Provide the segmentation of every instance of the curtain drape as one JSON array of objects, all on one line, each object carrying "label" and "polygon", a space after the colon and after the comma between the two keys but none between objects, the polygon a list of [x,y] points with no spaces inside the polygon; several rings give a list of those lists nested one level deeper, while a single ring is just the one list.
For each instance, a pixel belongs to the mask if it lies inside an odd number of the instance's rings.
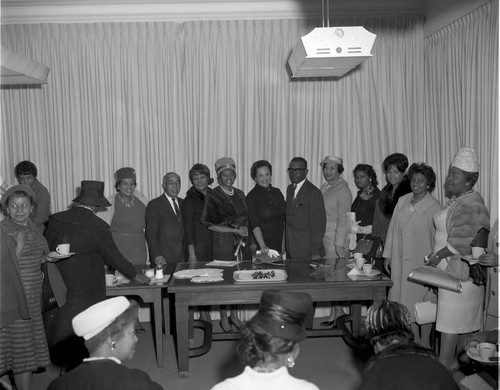
[{"label": "curtain drape", "polygon": [[480,158],[480,175],[476,188],[482,195],[490,211],[492,224],[498,217],[498,38],[498,1],[494,0],[479,8],[425,39],[425,76],[426,116],[425,120],[427,147],[425,156],[428,161],[432,161],[438,173],[438,183],[437,192],[443,196],[443,184],[446,173],[454,155],[460,147],[473,147],[478,151]]},{"label": "curtain drape", "polygon": [[[26,158],[39,167],[39,178],[51,191],[53,212],[65,209],[74,198],[81,179],[105,180],[107,195],[113,192],[113,174],[119,167],[132,166],[138,171],[138,188],[150,198],[160,195],[162,176],[169,171],[177,171],[183,179],[182,194],[189,188],[187,172],[195,162],[205,163],[211,168],[218,157],[231,156],[236,160],[238,176],[235,185],[247,192],[254,186],[249,173],[253,161],[266,158],[273,164],[274,184],[284,190],[288,182],[286,168],[291,157],[303,155],[309,162],[309,179],[318,186],[322,181],[319,163],[325,154],[344,157],[345,177],[354,193],[352,171],[357,163],[370,163],[380,173],[383,158],[393,152],[406,153],[411,161],[423,161],[428,155],[429,132],[424,130],[424,77],[423,20],[414,16],[333,20],[334,25],[361,25],[377,35],[372,57],[342,78],[331,80],[291,80],[285,63],[298,39],[313,29],[317,21],[293,20],[165,22],[149,23],[43,24],[1,26],[2,44],[51,67],[48,84],[40,88],[2,89],[1,174],[12,183],[14,164]],[[442,181],[445,171],[437,173]]]}]

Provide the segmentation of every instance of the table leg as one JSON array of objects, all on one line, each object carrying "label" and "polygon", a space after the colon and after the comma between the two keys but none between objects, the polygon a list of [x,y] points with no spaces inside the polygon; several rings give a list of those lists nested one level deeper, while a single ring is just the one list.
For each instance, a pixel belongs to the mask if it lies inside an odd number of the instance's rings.
[{"label": "table leg", "polygon": [[170,319],[170,301],[168,293],[163,297],[163,317],[165,329],[165,335],[167,338],[171,337],[171,331],[170,324],[171,326]]},{"label": "table leg", "polygon": [[162,296],[161,289],[156,289],[154,295],[153,309],[154,311],[155,333],[155,341],[156,347],[157,363],[158,367],[163,367],[163,334],[162,330],[163,326],[162,303]]},{"label": "table leg", "polygon": [[189,377],[189,331],[188,327],[189,319],[189,313],[188,306],[181,306],[176,303],[175,312],[176,332],[176,336],[177,354],[179,377]]},{"label": "table leg", "polygon": [[359,303],[353,303],[351,304],[352,324],[352,333],[354,337],[358,337],[360,336],[361,328],[361,304]]}]

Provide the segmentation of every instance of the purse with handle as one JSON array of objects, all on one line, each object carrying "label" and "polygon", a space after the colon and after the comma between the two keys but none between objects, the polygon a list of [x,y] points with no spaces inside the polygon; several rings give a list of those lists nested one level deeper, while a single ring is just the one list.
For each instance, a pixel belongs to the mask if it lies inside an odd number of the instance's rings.
[{"label": "purse with handle", "polygon": [[408,276],[408,280],[415,283],[446,289],[458,293],[462,293],[462,285],[461,281],[453,277],[446,272],[440,269],[434,267],[426,266],[417,266]]}]

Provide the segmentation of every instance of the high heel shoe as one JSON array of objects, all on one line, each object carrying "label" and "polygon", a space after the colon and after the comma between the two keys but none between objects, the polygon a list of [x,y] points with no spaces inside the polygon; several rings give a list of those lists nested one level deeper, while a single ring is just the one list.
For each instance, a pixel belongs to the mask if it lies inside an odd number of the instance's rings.
[{"label": "high heel shoe", "polygon": [[242,329],[244,325],[239,319],[236,315],[236,317],[230,316],[229,319],[229,323],[233,325],[238,329],[236,330],[240,330]]},{"label": "high heel shoe", "polygon": [[332,320],[322,321],[320,324],[321,326],[334,328],[335,326],[336,328],[336,319]]},{"label": "high heel shoe", "polygon": [[232,326],[230,320],[227,316],[225,316],[221,315],[220,324],[221,329],[226,333],[231,332],[232,330]]}]

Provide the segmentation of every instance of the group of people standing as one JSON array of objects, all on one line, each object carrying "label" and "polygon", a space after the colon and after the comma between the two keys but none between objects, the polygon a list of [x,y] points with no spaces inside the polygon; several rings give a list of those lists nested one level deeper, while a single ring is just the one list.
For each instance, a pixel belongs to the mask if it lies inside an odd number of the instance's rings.
[{"label": "group of people standing", "polygon": [[[272,184],[272,165],[266,160],[255,161],[250,172],[256,186],[246,195],[234,185],[237,175],[236,164],[231,157],[223,157],[214,162],[218,186],[211,188],[213,181],[209,167],[196,163],[189,171],[190,187],[184,199],[178,198],[182,180],[176,172],[166,173],[162,183],[164,193],[149,202],[137,189],[137,178],[134,168],[124,167],[115,172],[115,194],[105,199],[103,181],[82,181],[81,190],[71,209],[50,216],[50,197],[46,188],[38,182],[36,166],[25,160],[14,169],[20,185],[10,187],[2,196],[2,207],[6,217],[1,223],[2,233],[1,284],[0,374],[12,371],[20,389],[25,388],[33,370],[48,363],[48,347],[63,354],[65,365],[78,364],[87,352],[81,339],[76,337],[71,326],[71,319],[86,308],[105,299],[104,264],[113,267],[130,279],[145,283],[149,280],[135,271],[133,265],[143,265],[150,261],[157,264],[219,260],[249,259],[258,251],[265,254],[273,249],[291,259],[344,258],[348,256],[352,237],[372,241],[368,259],[378,259],[381,268],[391,275],[394,284],[390,292],[390,299],[402,303],[412,312],[414,303],[425,296],[425,288],[407,281],[407,275],[427,257],[429,262],[451,271],[463,281],[464,291],[460,294],[439,290],[436,329],[441,332],[441,360],[450,368],[456,355],[459,335],[479,330],[484,286],[476,286],[469,277],[468,265],[460,261],[460,257],[471,254],[469,243],[480,228],[490,228],[488,212],[481,195],[472,189],[479,176],[478,155],[472,148],[462,148],[455,156],[445,182],[446,195],[450,200],[445,209],[431,194],[436,185],[436,175],[431,167],[423,163],[409,164],[407,157],[399,153],[390,154],[382,163],[387,184],[379,191],[377,176],[371,164],[359,164],[352,170],[358,191],[354,200],[347,183],[341,176],[344,170],[342,157],[328,156],[319,162],[325,181],[320,189],[307,180],[308,164],[303,157],[294,157],[287,166],[290,182],[285,195]],[[70,243],[73,256],[51,265],[61,277],[67,290],[61,293],[65,305],[40,314],[41,264],[51,260],[46,255],[62,243]],[[229,318],[225,307],[221,311],[221,325],[224,330],[243,327],[233,306]],[[333,325],[342,308],[335,305],[327,325]],[[352,211],[357,216],[354,222],[348,216]]]}]

